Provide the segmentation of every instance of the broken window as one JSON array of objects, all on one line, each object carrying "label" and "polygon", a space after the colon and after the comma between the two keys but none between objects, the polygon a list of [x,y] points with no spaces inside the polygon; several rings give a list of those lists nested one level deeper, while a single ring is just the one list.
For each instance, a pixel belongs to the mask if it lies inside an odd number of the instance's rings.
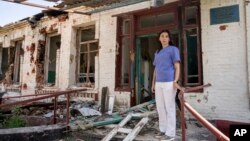
[{"label": "broken window", "polygon": [[47,49],[47,56],[46,54],[47,58],[46,57],[47,66],[46,64],[47,70],[46,75],[48,75],[44,78],[46,78],[47,83],[52,84],[54,85],[56,81],[56,75],[57,77],[56,72],[57,74],[56,70],[57,64],[56,65],[57,61],[57,55],[60,55],[58,54],[57,54],[57,50],[60,49],[60,45],[61,37],[60,35],[55,35],[57,36],[52,36],[49,38],[49,42],[48,46],[49,45]]},{"label": "broken window", "polygon": [[14,63],[14,71],[13,82],[16,83],[20,81],[20,51],[22,47],[22,41],[17,41],[15,44],[15,48]]},{"label": "broken window", "polygon": [[79,83],[92,84],[95,82],[95,56],[97,55],[98,51],[98,42],[99,41],[95,40],[95,27],[93,26],[91,26],[80,30],[80,41],[79,58],[78,77],[78,81]]},{"label": "broken window", "polygon": [[6,83],[10,84],[15,83],[19,83],[20,79],[20,52],[22,45],[22,41],[16,41],[14,47],[2,48],[2,46],[0,50],[1,58],[1,63],[0,78],[1,80],[5,79],[6,81]]}]

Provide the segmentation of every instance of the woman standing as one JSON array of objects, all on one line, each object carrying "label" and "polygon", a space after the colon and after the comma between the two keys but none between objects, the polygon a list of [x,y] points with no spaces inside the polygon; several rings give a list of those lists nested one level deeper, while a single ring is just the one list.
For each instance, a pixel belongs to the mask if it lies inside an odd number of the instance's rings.
[{"label": "woman standing", "polygon": [[164,30],[159,33],[159,40],[161,44],[161,48],[156,51],[155,56],[153,64],[155,67],[153,75],[152,90],[153,93],[155,90],[155,96],[157,109],[159,117],[159,128],[160,132],[157,137],[161,139],[159,140],[166,141],[170,141],[174,140],[176,133],[176,110],[175,99],[177,88],[181,88],[180,87],[177,83],[179,79],[180,71],[180,58],[179,49],[172,44],[170,36],[170,32],[168,30]]}]

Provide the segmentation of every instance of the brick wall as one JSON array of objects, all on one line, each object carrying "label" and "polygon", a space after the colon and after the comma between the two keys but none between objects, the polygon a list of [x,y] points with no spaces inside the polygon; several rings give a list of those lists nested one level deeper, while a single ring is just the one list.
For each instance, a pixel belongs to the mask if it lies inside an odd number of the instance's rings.
[{"label": "brick wall", "polygon": [[[212,119],[226,119],[231,120],[250,121],[249,103],[248,94],[248,79],[247,67],[246,38],[245,22],[244,9],[244,2],[240,0],[224,0],[218,1],[212,0],[202,0],[201,3],[202,46],[203,54],[202,53],[203,60],[203,69],[204,83],[210,83],[213,85],[210,87],[205,89],[204,93],[198,94],[186,94],[186,98],[191,104],[193,106],[203,115],[207,118]],[[232,5],[236,5],[234,4],[239,4],[240,14],[240,22],[229,23],[213,25],[210,25],[210,9],[213,8]],[[220,29],[221,25],[222,26],[226,27],[225,31]]]}]

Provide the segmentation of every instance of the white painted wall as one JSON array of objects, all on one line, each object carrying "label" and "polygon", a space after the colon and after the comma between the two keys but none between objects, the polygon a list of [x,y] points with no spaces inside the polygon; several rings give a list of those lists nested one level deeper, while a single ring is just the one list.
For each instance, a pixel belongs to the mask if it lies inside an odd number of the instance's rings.
[{"label": "white painted wall", "polygon": [[246,30],[247,34],[246,32],[247,38],[246,36],[247,44],[247,59],[248,75],[248,90],[249,94],[248,92],[249,100],[249,107],[250,105],[250,74],[249,76],[250,72],[250,1],[247,5],[246,3],[245,9],[246,21]]},{"label": "white painted wall", "polygon": [[[249,101],[248,96],[248,79],[246,45],[246,32],[245,28],[244,3],[242,0],[202,0],[201,3],[202,48],[204,84],[209,83],[213,85],[210,87],[205,89],[203,93],[195,95],[196,94],[186,94],[186,98],[189,103],[197,109],[199,113],[200,113],[209,119],[224,119],[240,121],[250,121]],[[210,25],[210,9],[213,8],[232,5],[236,5],[234,4],[239,4],[240,10],[240,22],[229,23],[214,25]],[[220,30],[220,26],[224,25],[227,26],[226,30]],[[202,102],[198,102],[199,99]]]}]

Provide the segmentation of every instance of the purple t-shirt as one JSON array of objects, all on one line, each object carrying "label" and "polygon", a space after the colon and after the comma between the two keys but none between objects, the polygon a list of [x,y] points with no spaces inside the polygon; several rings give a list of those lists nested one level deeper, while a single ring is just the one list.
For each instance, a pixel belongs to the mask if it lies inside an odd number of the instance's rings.
[{"label": "purple t-shirt", "polygon": [[169,82],[174,81],[174,75],[175,70],[174,68],[174,64],[176,61],[180,61],[180,57],[179,50],[177,47],[173,46],[169,46],[164,48],[159,52],[157,53],[156,51],[155,56],[153,64],[155,66],[156,76],[156,82]]}]

